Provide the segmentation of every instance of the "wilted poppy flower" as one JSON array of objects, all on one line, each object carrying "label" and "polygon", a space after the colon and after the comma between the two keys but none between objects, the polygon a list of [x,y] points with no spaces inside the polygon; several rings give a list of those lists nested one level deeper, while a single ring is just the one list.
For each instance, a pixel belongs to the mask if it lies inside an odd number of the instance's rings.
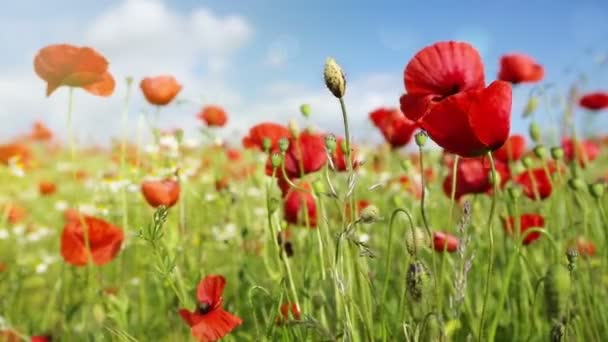
[{"label": "wilted poppy flower", "polygon": [[592,92],[582,96],[579,101],[579,105],[584,108],[589,110],[596,111],[608,109],[608,92]]},{"label": "wilted poppy flower", "polygon": [[595,255],[596,251],[596,248],[594,243],[590,240],[589,240],[582,236],[580,236],[570,243],[570,246],[576,248],[576,249],[580,255],[587,256],[591,256]]},{"label": "wilted poppy flower", "polygon": [[493,157],[497,159],[506,163],[510,161],[516,161],[521,159],[526,149],[526,142],[525,137],[519,134],[515,134],[510,136],[506,141],[502,147],[493,152]]},{"label": "wilted poppy flower", "polygon": [[48,181],[40,181],[39,184],[39,191],[41,195],[51,195],[55,193],[57,188],[55,183]]},{"label": "wilted poppy flower", "polygon": [[180,190],[180,183],[171,179],[163,179],[165,180],[156,181],[152,180],[143,182],[141,186],[141,190],[144,197],[149,205],[155,208],[162,205],[168,207],[172,207],[179,200]]},{"label": "wilted poppy flower", "polygon": [[[325,146],[325,140],[323,136],[305,131],[295,138],[293,137],[289,139],[289,146],[284,156],[285,172],[289,178],[298,178],[303,175],[318,171],[324,166],[327,160],[327,156]],[[269,156],[266,170],[267,176],[272,174],[271,156]]]},{"label": "wilted poppy flower", "polygon": [[140,87],[145,97],[150,104],[161,106],[169,104],[181,90],[182,87],[173,76],[163,75],[164,76],[147,77],[140,81]]},{"label": "wilted poppy flower", "polygon": [[7,165],[9,165],[10,160],[18,157],[18,161],[26,165],[29,164],[32,157],[32,153],[30,148],[28,145],[21,143],[10,143],[6,144],[0,145],[0,163]]},{"label": "wilted poppy flower", "polygon": [[[540,167],[522,172],[515,180],[518,184],[522,186],[524,194],[531,199],[536,199],[538,194],[539,199],[544,199],[550,196],[552,192],[552,185],[551,180],[548,176],[544,168]],[[549,175],[556,171],[556,167],[548,167]]]},{"label": "wilted poppy flower", "polygon": [[197,341],[215,341],[220,339],[229,333],[243,322],[242,320],[226,311],[222,307],[223,300],[222,295],[226,282],[225,278],[220,275],[208,275],[198,284],[197,291],[197,306],[193,312],[186,309],[180,309],[179,313],[183,320],[190,326],[192,334]]},{"label": "wilted poppy flower", "polygon": [[379,108],[369,114],[371,122],[379,129],[383,135],[387,143],[391,145],[391,147],[396,148],[406,145],[410,141],[413,134],[417,127],[416,123],[406,118],[400,110],[395,108],[391,109],[385,108]]},{"label": "wilted poppy flower", "polygon": [[[535,214],[524,214],[520,216],[520,231],[521,237],[525,237],[523,240],[523,245],[528,245],[535,241],[541,236],[541,232],[533,232],[526,235],[526,231],[532,228],[544,228],[544,219],[541,215]],[[507,233],[512,234],[516,226],[515,219],[514,217],[510,217],[502,222]]]},{"label": "wilted poppy flower", "polygon": [[[95,265],[101,266],[111,261],[116,257],[120,250],[124,237],[122,229],[107,222],[99,218],[86,215],[80,215],[76,218],[69,214],[61,236],[61,254],[66,262],[76,266],[83,266],[87,264],[89,260],[89,252],[92,257],[92,260]],[[88,238],[88,245],[91,251],[87,251],[87,243],[85,238]],[[86,234],[84,228],[87,229]]]},{"label": "wilted poppy flower", "polygon": [[445,232],[433,232],[433,247],[436,251],[441,252],[446,251],[450,253],[455,252],[459,245],[459,241],[457,237]]},{"label": "wilted poppy flower", "polygon": [[574,140],[569,138],[562,140],[562,147],[564,151],[564,155],[567,162],[573,161],[575,157],[581,167],[585,167],[588,163],[596,159],[599,154],[601,149],[599,145],[593,141],[587,140],[577,140],[576,156],[575,155]]},{"label": "wilted poppy flower", "polygon": [[264,151],[264,140],[268,139],[270,151],[278,148],[278,141],[282,138],[290,138],[291,136],[290,130],[286,127],[279,124],[266,122],[258,124],[250,128],[248,135],[243,138],[242,143],[245,148],[257,148]]},{"label": "wilted poppy flower", "polygon": [[[284,219],[289,223],[298,225],[304,225],[308,222],[310,228],[316,227],[317,223],[317,214],[315,202],[310,190],[310,185],[307,183],[300,183],[299,187],[309,190],[305,191],[297,189],[290,189],[284,199]],[[308,218],[305,218],[307,214]]]},{"label": "wilted poppy flower", "polygon": [[500,70],[498,76],[499,79],[505,81],[515,84],[524,83],[530,83],[537,82],[543,79],[544,75],[544,68],[529,56],[522,54],[509,54],[501,57],[500,64]]},{"label": "wilted poppy flower", "polygon": [[60,86],[78,87],[82,88],[92,94],[100,96],[109,96],[114,92],[115,82],[112,76],[108,71],[108,61],[101,55],[93,49],[89,47],[82,47],[66,44],[59,44],[55,45],[50,45],[39,50],[34,60],[35,71],[40,78],[47,82],[47,90],[46,95],[49,96]]},{"label": "wilted poppy flower", "polygon": [[47,141],[52,139],[53,135],[52,131],[48,128],[41,122],[35,122],[33,126],[32,131],[30,134],[30,138],[37,141]]},{"label": "wilted poppy flower", "polygon": [[[465,158],[458,161],[456,176],[455,199],[459,200],[463,195],[485,193],[492,190],[493,186],[490,181],[491,166],[489,162],[482,158]],[[500,177],[502,187],[510,177],[508,167],[503,163],[499,161],[495,161],[496,170]],[[443,189],[446,196],[450,197],[452,190],[452,174],[450,172],[443,182]]]},{"label": "wilted poppy flower", "polygon": [[280,308],[280,312],[276,319],[276,324],[279,325],[289,320],[290,319],[299,320],[301,319],[301,315],[297,305],[294,303],[283,303]]},{"label": "wilted poppy flower", "polygon": [[223,127],[227,122],[228,118],[226,113],[223,108],[213,105],[205,106],[202,110],[198,115],[198,117],[201,121],[205,122],[207,126],[214,127]]},{"label": "wilted poppy flower", "polygon": [[503,145],[509,135],[512,98],[511,85],[502,81],[495,81],[485,88],[483,65],[479,54],[470,44],[450,41],[437,43],[420,50],[407,65],[404,74],[404,80],[407,93],[400,98],[401,109],[407,118],[414,121],[427,132],[431,139],[447,151],[466,157],[478,156],[498,148]]}]

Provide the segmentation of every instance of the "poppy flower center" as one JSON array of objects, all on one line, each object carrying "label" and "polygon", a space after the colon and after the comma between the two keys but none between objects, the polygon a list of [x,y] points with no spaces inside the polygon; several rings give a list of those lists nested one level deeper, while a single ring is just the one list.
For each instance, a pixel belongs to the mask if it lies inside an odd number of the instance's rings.
[{"label": "poppy flower center", "polygon": [[203,302],[198,304],[196,309],[197,313],[203,315],[207,313],[211,310],[211,305],[207,302]]},{"label": "poppy flower center", "polygon": [[445,98],[452,95],[457,94],[459,91],[460,93],[461,85],[457,84],[454,84],[450,89],[449,87],[443,97],[444,98]]}]

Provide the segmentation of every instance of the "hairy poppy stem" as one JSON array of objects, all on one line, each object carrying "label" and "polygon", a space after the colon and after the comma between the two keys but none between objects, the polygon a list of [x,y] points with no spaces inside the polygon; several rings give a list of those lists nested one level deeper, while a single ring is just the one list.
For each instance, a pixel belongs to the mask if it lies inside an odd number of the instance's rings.
[{"label": "hairy poppy stem", "polygon": [[484,323],[490,289],[491,276],[493,271],[494,253],[493,221],[493,218],[497,202],[498,188],[498,182],[495,178],[496,172],[495,164],[491,152],[488,152],[488,157],[490,161],[493,180],[493,192],[489,216],[486,224],[489,232],[489,252],[488,269],[486,277],[484,295],[483,299],[482,310],[479,327],[478,341],[483,341],[483,333]]}]

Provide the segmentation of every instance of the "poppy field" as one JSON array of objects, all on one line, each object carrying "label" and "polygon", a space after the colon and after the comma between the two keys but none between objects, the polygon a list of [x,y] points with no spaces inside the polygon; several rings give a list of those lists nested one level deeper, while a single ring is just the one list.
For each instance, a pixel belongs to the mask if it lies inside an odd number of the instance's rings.
[{"label": "poppy field", "polygon": [[[347,72],[333,57],[319,63],[319,79],[331,96],[341,131],[330,131],[312,124],[316,107],[303,103],[290,121],[274,122],[262,118],[242,136],[221,140],[215,135],[236,119],[219,103],[205,104],[192,117],[200,126],[201,142],[193,144],[182,130],[159,126],[157,117],[178,101],[184,84],[171,75],[151,75],[140,80],[113,74],[111,61],[93,47],[59,44],[41,47],[33,58],[33,72],[47,90],[37,97],[65,97],[66,137],[59,137],[42,122],[33,123],[31,130],[0,144],[0,340],[7,341],[455,341],[603,341],[608,334],[608,204],[606,200],[608,138],[601,134],[582,134],[573,117],[603,115],[608,109],[608,89],[589,89],[575,82],[554,109],[557,134],[535,120],[549,104],[541,86],[546,70],[532,57],[522,53],[504,54],[499,61],[483,60],[475,45],[460,41],[440,41],[421,48],[404,62],[402,96],[380,108],[368,108],[368,125],[385,139],[381,144],[364,143],[352,138]],[[140,142],[139,132],[116,132],[106,147],[93,147],[77,142],[73,117],[85,114],[73,105],[75,97],[124,97],[125,110],[114,118],[126,123],[130,99],[137,94],[144,97],[151,113],[143,129],[152,136],[149,142]],[[513,112],[513,92],[529,91],[524,113]],[[512,132],[512,118],[523,116],[529,131],[525,134]],[[484,67],[491,63],[500,64],[498,75],[489,75]],[[115,92],[117,81],[126,83],[126,93]]]}]

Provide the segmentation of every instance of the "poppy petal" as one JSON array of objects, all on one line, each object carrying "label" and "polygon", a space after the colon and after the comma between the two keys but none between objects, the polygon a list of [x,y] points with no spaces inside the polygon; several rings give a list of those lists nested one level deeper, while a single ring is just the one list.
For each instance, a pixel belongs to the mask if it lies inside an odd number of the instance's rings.
[{"label": "poppy petal", "polygon": [[99,81],[83,87],[85,90],[94,95],[100,96],[107,97],[113,94],[115,87],[115,81],[113,77],[109,72],[105,72]]},{"label": "poppy petal", "polygon": [[219,308],[201,316],[204,318],[196,324],[192,326],[191,331],[193,336],[199,341],[214,341],[223,337],[242,323],[241,319],[227,312],[220,308]]},{"label": "poppy petal", "polygon": [[226,282],[224,277],[220,275],[207,275],[199,284],[197,290],[197,298],[200,303],[207,303],[213,307],[218,307],[221,303],[221,298]]},{"label": "poppy petal", "polygon": [[512,91],[509,83],[502,81],[495,81],[482,91],[478,95],[470,110],[469,118],[471,126],[476,133],[478,139],[491,150],[496,149],[503,145],[509,135],[512,101]]}]

